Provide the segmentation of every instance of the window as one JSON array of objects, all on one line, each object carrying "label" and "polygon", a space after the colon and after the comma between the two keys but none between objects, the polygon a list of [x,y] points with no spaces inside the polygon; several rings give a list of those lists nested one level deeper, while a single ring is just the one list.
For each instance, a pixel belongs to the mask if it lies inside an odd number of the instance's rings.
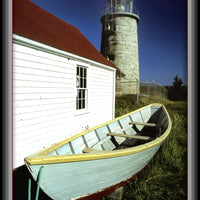
[{"label": "window", "polygon": [[87,109],[87,90],[88,92],[87,87],[87,68],[82,66],[77,66],[76,79],[76,87],[77,91],[76,102],[76,110]]},{"label": "window", "polygon": [[115,56],[113,55],[108,55],[108,57],[110,61],[114,61]]}]

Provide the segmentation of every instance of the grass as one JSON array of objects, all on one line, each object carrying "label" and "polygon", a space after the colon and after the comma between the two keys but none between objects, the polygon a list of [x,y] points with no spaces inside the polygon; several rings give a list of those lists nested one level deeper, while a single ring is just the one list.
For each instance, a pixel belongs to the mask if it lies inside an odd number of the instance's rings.
[{"label": "grass", "polygon": [[[122,200],[169,200],[182,200],[187,199],[187,102],[179,101],[181,102],[175,102],[164,99],[158,98],[146,98],[140,99],[140,102],[136,103],[136,97],[132,96],[123,96],[121,97],[117,97],[116,102],[116,117],[122,115],[149,104],[154,103],[162,103],[167,109],[170,115],[173,124],[172,126],[172,130],[168,138],[164,142],[158,152],[154,157],[150,163],[146,166],[144,170],[140,173],[131,181],[124,186],[124,190]],[[105,196],[104,200],[109,200]]]}]

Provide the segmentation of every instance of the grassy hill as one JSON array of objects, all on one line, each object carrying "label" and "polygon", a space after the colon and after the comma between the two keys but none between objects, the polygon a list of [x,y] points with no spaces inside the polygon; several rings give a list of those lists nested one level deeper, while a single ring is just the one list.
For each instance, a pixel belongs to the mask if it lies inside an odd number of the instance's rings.
[{"label": "grassy hill", "polygon": [[[116,102],[116,117],[125,114],[149,104],[154,103],[162,103],[167,109],[170,115],[173,124],[172,126],[172,130],[169,136],[162,145],[158,152],[152,160],[142,172],[137,175],[134,179],[124,186],[124,190],[122,199],[125,200],[170,200],[182,200],[187,199],[187,102],[180,101],[176,102],[170,101],[165,99],[157,98],[146,98],[140,99],[140,103],[136,103],[136,97],[132,96],[124,96],[122,97],[117,97]],[[109,198],[103,198],[107,200]]]}]

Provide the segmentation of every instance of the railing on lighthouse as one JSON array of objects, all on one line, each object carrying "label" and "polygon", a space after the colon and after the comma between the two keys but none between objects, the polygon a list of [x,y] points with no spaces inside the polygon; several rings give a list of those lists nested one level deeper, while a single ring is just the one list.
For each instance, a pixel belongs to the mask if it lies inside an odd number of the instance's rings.
[{"label": "railing on lighthouse", "polygon": [[107,0],[106,6],[103,10],[102,13],[102,19],[104,19],[104,31],[107,31],[107,34],[111,34],[115,32],[115,21],[114,19],[116,14],[128,14],[136,16],[136,18],[140,19],[139,18],[139,12],[137,8],[133,5],[133,0]]},{"label": "railing on lighthouse", "polygon": [[107,0],[106,6],[103,10],[102,12],[102,16],[109,14],[120,13],[122,12],[135,14],[139,16],[139,12],[137,8],[133,5],[133,0]]}]

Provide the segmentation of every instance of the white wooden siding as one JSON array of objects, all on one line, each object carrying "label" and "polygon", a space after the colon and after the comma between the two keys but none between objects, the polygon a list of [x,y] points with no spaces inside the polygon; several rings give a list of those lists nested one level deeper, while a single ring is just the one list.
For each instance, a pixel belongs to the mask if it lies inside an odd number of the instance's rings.
[{"label": "white wooden siding", "polygon": [[91,69],[90,73],[92,74],[90,78],[90,88],[89,88],[91,92],[89,98],[89,102],[91,113],[90,118],[91,116],[90,121],[94,123],[99,121],[102,116],[104,116],[105,121],[111,120],[111,116],[113,105],[112,97],[113,93],[113,72],[104,70],[99,68],[100,69]]},{"label": "white wooden siding", "polygon": [[[114,88],[115,70],[108,69],[90,64],[70,59],[47,52],[38,50],[30,47],[14,43],[13,44],[13,160],[13,167],[15,168],[24,164],[24,158],[34,152],[54,143],[71,136],[90,127],[96,126],[109,120],[113,119],[114,114],[113,110],[114,106]],[[88,110],[80,115],[76,110],[76,69],[77,63],[88,67]]]}]

